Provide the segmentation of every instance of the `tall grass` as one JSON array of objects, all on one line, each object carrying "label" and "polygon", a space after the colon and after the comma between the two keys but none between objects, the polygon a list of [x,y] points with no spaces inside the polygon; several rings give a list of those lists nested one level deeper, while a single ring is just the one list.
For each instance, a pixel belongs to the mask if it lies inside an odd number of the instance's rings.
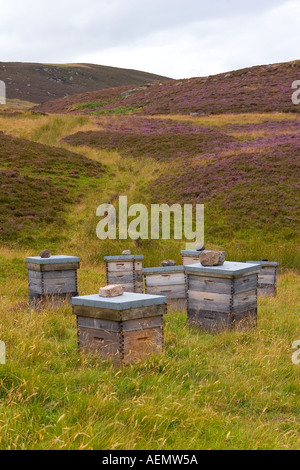
[{"label": "tall grass", "polygon": [[[26,300],[26,273],[19,254],[15,259],[7,253],[6,262],[9,278],[0,280],[1,295],[0,338],[7,344],[7,365],[0,367],[0,449],[254,449],[298,449],[300,444],[300,416],[298,402],[300,387],[300,368],[292,364],[292,342],[300,338],[299,317],[300,277],[292,272],[280,276],[278,298],[259,300],[259,324],[257,330],[241,333],[230,333],[213,336],[191,329],[187,325],[186,314],[178,312],[165,317],[165,352],[138,364],[116,369],[109,361],[103,362],[98,357],[77,352],[76,323],[69,307],[53,310],[44,310],[38,313],[19,303]],[[104,280],[104,275],[94,267],[85,266],[78,274],[81,293],[94,292]]]},{"label": "tall grass", "polygon": [[[300,338],[300,276],[295,269],[280,274],[277,298],[259,299],[259,329],[246,332],[211,335],[188,328],[186,312],[176,312],[165,316],[165,352],[138,364],[118,368],[94,355],[77,352],[76,321],[68,305],[58,309],[45,308],[38,313],[27,306],[27,276],[24,260],[25,256],[37,253],[37,245],[30,244],[25,247],[0,247],[0,340],[5,341],[7,349],[7,365],[0,365],[0,449],[259,449],[298,449],[300,444],[300,414],[299,410],[300,368],[292,363],[292,343]],[[80,295],[95,293],[105,282],[104,255],[120,253],[124,248],[131,248],[133,252],[145,254],[145,266],[157,266],[163,258],[173,258],[180,264],[180,251],[185,242],[167,241],[101,241],[96,238],[96,207],[103,202],[117,203],[119,194],[127,194],[129,203],[139,201],[147,204],[151,199],[148,192],[149,183],[162,171],[166,171],[166,163],[149,160],[122,158],[119,153],[81,147],[79,151],[89,158],[103,163],[107,169],[97,188],[86,189],[85,197],[69,209],[63,234],[59,228],[50,226],[40,248],[49,248],[54,252],[80,256],[82,261],[78,276]],[[242,260],[264,257],[281,261],[287,266],[297,267],[298,257],[295,242],[277,243],[266,235],[248,231],[230,236],[223,232],[213,236],[208,230],[208,247],[226,249],[227,259]],[[97,128],[93,117],[55,116],[36,116],[25,114],[14,118],[0,118],[0,128],[13,135],[20,136],[42,143],[75,149],[60,141],[64,136],[83,128],[87,130]]]}]

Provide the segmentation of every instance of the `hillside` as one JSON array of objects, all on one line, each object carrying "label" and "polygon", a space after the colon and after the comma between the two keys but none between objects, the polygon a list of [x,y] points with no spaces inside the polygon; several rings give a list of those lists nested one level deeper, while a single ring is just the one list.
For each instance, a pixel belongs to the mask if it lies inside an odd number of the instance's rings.
[{"label": "hillside", "polygon": [[173,114],[196,114],[203,115],[237,113],[288,112],[299,113],[300,107],[292,104],[292,83],[300,77],[300,60],[295,62],[262,66],[258,66],[207,77],[167,81],[153,84],[130,94],[125,94],[126,88],[114,89],[93,92],[58,100],[48,102],[36,110],[52,113],[63,113],[68,112],[90,114],[118,114],[124,112],[134,112],[146,115]]},{"label": "hillside", "polygon": [[168,78],[145,72],[134,70],[91,64],[51,64],[31,63],[9,62],[0,62],[0,79],[6,83],[7,95],[7,99],[17,99],[34,103],[43,103],[49,100],[94,90],[130,85],[139,85],[147,83],[151,83],[156,80],[163,81]]},{"label": "hillside", "polygon": [[[152,86],[128,94],[129,86],[54,101],[36,109],[50,111],[45,114],[8,105],[0,108],[0,340],[6,344],[6,365],[0,365],[0,449],[111,449],[115,450],[234,449],[300,449],[299,366],[292,362],[292,344],[300,338],[300,240],[299,236],[300,204],[300,118],[297,105],[291,108],[287,100],[287,91],[297,72],[298,62],[288,75],[280,74],[282,81],[268,88],[265,76],[264,90],[244,101],[243,113],[239,112],[241,103],[237,88],[231,97],[229,84],[223,103],[225,111],[218,113],[220,102],[202,94],[202,103],[211,103],[205,116],[191,115],[198,88],[193,85],[198,79]],[[39,254],[42,249],[49,249],[53,254],[79,255],[78,286],[80,296],[95,293],[106,283],[105,255],[120,254],[125,248],[144,255],[143,266],[159,266],[163,259],[172,259],[181,264],[180,250],[185,248],[185,240],[99,240],[96,235],[97,206],[111,202],[117,209],[119,195],[128,196],[128,204],[144,203],[150,212],[150,203],[205,203],[205,248],[225,250],[227,260],[242,261],[266,258],[279,262],[277,297],[258,299],[258,328],[241,332],[233,331],[214,335],[188,327],[186,311],[170,311],[164,318],[164,352],[135,365],[119,368],[93,354],[78,353],[76,317],[68,305],[51,309],[46,305],[37,312],[28,304],[28,276],[24,257]],[[209,93],[220,96],[219,85],[232,77],[209,80]],[[153,97],[153,108],[141,108],[138,97],[148,93]],[[173,111],[164,115],[151,113],[162,106]],[[191,83],[191,89],[185,102],[180,92]],[[268,112],[254,112],[254,101],[262,109],[269,108]],[[279,102],[283,112],[274,111]]]},{"label": "hillside", "polygon": [[65,219],[68,208],[73,204],[79,204],[84,194],[85,186],[96,188],[98,180],[106,172],[102,164],[87,159],[82,155],[76,154],[63,149],[52,147],[5,135],[0,131],[0,186],[1,190],[0,199],[0,238],[2,242],[19,243],[35,245],[36,240],[51,238],[51,232],[58,229],[61,233],[66,226]]}]

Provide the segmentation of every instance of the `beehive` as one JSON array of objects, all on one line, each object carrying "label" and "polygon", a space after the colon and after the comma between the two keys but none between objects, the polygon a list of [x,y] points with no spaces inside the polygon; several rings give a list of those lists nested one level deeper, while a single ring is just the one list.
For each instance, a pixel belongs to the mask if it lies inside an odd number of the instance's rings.
[{"label": "beehive", "polygon": [[167,306],[167,297],[125,292],[121,297],[105,298],[95,295],[76,297],[72,299],[73,313],[77,316],[78,346],[85,351],[96,352],[104,359],[110,359],[119,364],[129,364],[144,359],[149,355],[163,350],[163,316],[166,312]]},{"label": "beehive", "polygon": [[146,294],[163,295],[167,297],[168,305],[179,309],[186,308],[186,279],[184,266],[169,266],[167,267],[161,267],[147,268],[143,269],[143,273],[145,282],[145,290]]},{"label": "beehive", "polygon": [[257,322],[257,297],[258,275],[260,268],[257,264],[250,265],[245,263],[225,262],[223,266],[209,267],[204,267],[200,263],[191,265],[185,267],[187,278],[187,287],[188,317],[189,325],[203,329],[212,332],[216,332],[224,330],[243,329],[256,326]]},{"label": "beehive", "polygon": [[182,250],[181,253],[182,261],[182,265],[185,266],[185,265],[198,264],[199,262],[199,258],[200,252],[195,250]]},{"label": "beehive", "polygon": [[277,272],[279,264],[278,262],[260,261],[246,261],[251,264],[255,263],[260,265],[261,269],[258,276],[258,297],[271,297],[277,295]]},{"label": "beehive", "polygon": [[122,255],[118,256],[108,256],[104,257],[106,264],[107,285],[114,284],[121,284],[124,288],[126,292],[130,292],[143,293],[144,289],[143,285],[142,262],[144,258],[142,255]]},{"label": "beehive", "polygon": [[71,256],[59,255],[43,258],[39,256],[26,258],[26,266],[28,274],[29,304],[34,307],[47,302],[55,306],[59,306],[64,301],[68,299],[69,303],[72,296],[78,296],[77,277],[77,270],[80,266],[80,258]]}]

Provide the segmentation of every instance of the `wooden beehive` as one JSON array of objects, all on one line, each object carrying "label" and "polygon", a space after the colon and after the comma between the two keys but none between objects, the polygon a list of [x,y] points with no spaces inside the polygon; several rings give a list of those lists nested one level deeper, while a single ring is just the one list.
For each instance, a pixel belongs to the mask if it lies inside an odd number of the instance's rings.
[{"label": "wooden beehive", "polygon": [[143,268],[143,273],[145,281],[145,290],[146,294],[163,295],[167,297],[168,305],[178,309],[186,308],[186,279],[184,266],[170,266],[166,267]]},{"label": "wooden beehive", "polygon": [[78,347],[86,351],[99,353],[103,359],[110,359],[119,364],[129,364],[143,359],[153,353],[163,351],[163,316],[166,312],[167,306],[167,297],[125,292],[121,297],[105,298],[95,295],[72,298],[73,312],[77,317],[78,341]]},{"label": "wooden beehive", "polygon": [[258,275],[261,266],[243,263],[225,262],[223,266],[209,267],[205,267],[200,264],[196,264],[185,267],[187,278],[187,287],[188,317],[189,325],[203,329],[210,332],[215,332],[236,329],[244,329],[257,326],[257,297]]},{"label": "wooden beehive", "polygon": [[60,306],[63,302],[67,300],[71,303],[71,296],[78,296],[77,275],[77,270],[80,266],[80,258],[71,256],[57,255],[49,258],[31,257],[26,257],[26,267],[28,271],[29,305],[35,307],[43,304],[46,302],[51,304],[51,306]]},{"label": "wooden beehive", "polygon": [[258,297],[271,297],[277,295],[277,272],[279,264],[278,262],[260,261],[247,261],[247,263],[258,264],[262,267],[258,275]]},{"label": "wooden beehive", "polygon": [[143,285],[142,262],[144,258],[143,255],[122,255],[118,256],[109,256],[103,257],[106,263],[106,267],[107,285],[115,284],[119,284],[123,286],[126,292],[144,293],[144,289]]},{"label": "wooden beehive", "polygon": [[200,251],[192,250],[182,250],[181,253],[182,261],[182,265],[184,266],[186,265],[197,264],[199,263],[199,259]]}]

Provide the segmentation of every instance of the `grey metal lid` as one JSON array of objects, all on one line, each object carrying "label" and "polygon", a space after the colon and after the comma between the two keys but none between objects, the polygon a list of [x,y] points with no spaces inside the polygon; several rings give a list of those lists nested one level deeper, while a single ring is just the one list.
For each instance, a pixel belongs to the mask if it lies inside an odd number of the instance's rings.
[{"label": "grey metal lid", "polygon": [[143,260],[145,256],[141,255],[119,255],[117,256],[106,256],[104,257],[104,261],[122,261],[139,260]]},{"label": "grey metal lid", "polygon": [[41,265],[50,264],[74,263],[78,263],[80,262],[80,258],[75,256],[59,255],[54,255],[49,258],[42,258],[39,256],[30,257],[26,257],[26,262],[29,263],[33,263]]},{"label": "grey metal lid", "polygon": [[141,294],[125,292],[121,296],[109,298],[100,297],[98,294],[84,296],[72,297],[72,305],[79,305],[93,307],[98,308],[118,310],[125,310],[131,308],[137,308],[146,306],[161,305],[167,303],[167,297],[158,295]]},{"label": "grey metal lid", "polygon": [[194,264],[185,266],[185,271],[189,273],[189,272],[194,273],[202,273],[220,275],[237,276],[243,274],[254,272],[258,272],[261,268],[261,266],[257,264],[242,263],[238,262],[233,262],[225,261],[222,266],[210,266],[206,267],[199,263]]},{"label": "grey metal lid", "polygon": [[143,274],[147,274],[156,273],[161,274],[165,273],[178,272],[183,272],[185,271],[185,267],[181,265],[177,266],[172,266],[160,267],[156,267],[144,268],[143,270]]},{"label": "grey metal lid", "polygon": [[182,250],[181,253],[181,255],[190,256],[199,256],[201,252],[196,250]]},{"label": "grey metal lid", "polygon": [[258,264],[264,267],[270,266],[271,267],[278,267],[279,265],[279,263],[278,262],[262,261],[246,261],[246,263]]}]

